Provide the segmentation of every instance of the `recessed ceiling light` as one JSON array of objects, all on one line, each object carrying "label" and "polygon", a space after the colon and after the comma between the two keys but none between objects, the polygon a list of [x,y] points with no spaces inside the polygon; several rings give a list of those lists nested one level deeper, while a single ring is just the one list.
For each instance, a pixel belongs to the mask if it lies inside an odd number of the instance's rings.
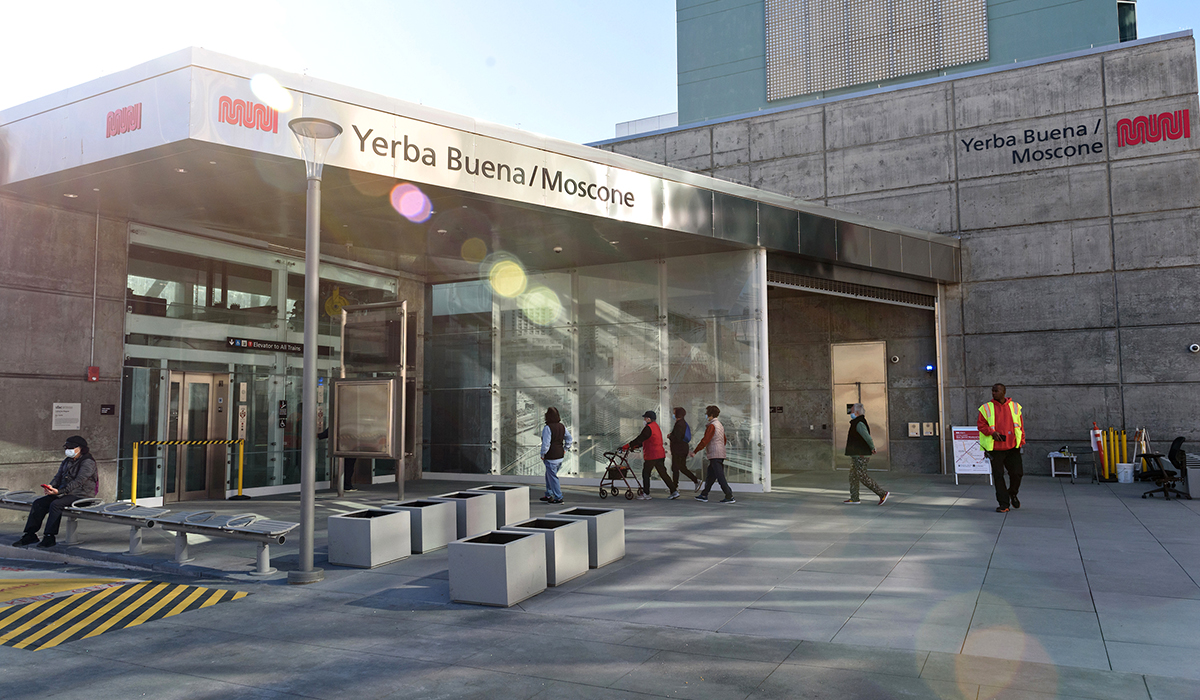
[{"label": "recessed ceiling light", "polygon": [[186,173],[187,171],[186,169],[182,168],[175,168],[176,172],[181,173]]},{"label": "recessed ceiling light", "polygon": [[214,165],[218,164],[217,163],[217,161],[209,161],[209,164]]},{"label": "recessed ceiling light", "polygon": [[95,192],[99,192],[100,190],[100,188],[93,188],[94,193]]},{"label": "recessed ceiling light", "polygon": [[611,245],[615,245],[619,244],[619,241],[615,240],[611,241],[610,242]]},{"label": "recessed ceiling light", "polygon": [[345,224],[342,225],[343,228],[347,228],[349,226]]},{"label": "recessed ceiling light", "polygon": [[72,198],[77,198],[79,195],[71,193],[64,193],[63,197]]}]

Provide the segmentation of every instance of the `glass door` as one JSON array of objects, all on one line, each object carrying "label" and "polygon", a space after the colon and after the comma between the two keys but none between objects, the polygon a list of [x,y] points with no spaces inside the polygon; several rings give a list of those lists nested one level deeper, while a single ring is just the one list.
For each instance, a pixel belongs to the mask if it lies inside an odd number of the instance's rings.
[{"label": "glass door", "polygon": [[845,454],[850,417],[846,412],[848,404],[861,403],[877,452],[870,460],[868,470],[890,470],[888,416],[886,342],[876,342],[831,344],[832,375],[833,381],[834,468],[849,470],[851,460]]},{"label": "glass door", "polygon": [[[200,441],[212,439],[213,429],[212,423],[216,415],[213,409],[213,375],[192,373],[172,372],[169,393],[170,409],[167,440]],[[165,502],[208,498],[210,454],[214,446],[183,444],[167,448],[166,484],[164,490]],[[215,446],[224,451],[224,446]]]}]

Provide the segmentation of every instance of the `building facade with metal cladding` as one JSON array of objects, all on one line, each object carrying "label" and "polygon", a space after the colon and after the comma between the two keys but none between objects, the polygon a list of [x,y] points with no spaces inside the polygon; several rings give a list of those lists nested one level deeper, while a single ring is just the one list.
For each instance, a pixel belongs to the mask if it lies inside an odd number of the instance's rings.
[{"label": "building facade with metal cladding", "polygon": [[[298,490],[300,425],[306,420],[328,423],[328,382],[339,376],[341,308],[363,303],[408,301],[407,475],[541,481],[537,439],[545,407],[555,405],[578,440],[563,473],[580,484],[597,484],[611,450],[638,434],[643,411],[655,410],[666,424],[673,406],[684,406],[698,429],[706,404],[719,404],[728,430],[730,475],[739,489],[770,490],[772,457],[768,286],[776,284],[886,302],[929,321],[943,289],[961,276],[957,239],[601,149],[564,143],[195,49],[190,49],[0,113],[0,285],[6,327],[17,330],[3,346],[5,395],[20,409],[0,429],[0,486],[32,488],[57,464],[63,437],[83,433],[101,464],[103,497],[130,498],[136,468],[138,502],[224,497],[237,485],[236,463],[225,446],[198,443],[245,439],[244,485],[250,495]],[[323,383],[314,408],[300,405],[303,299],[304,179],[299,147],[285,124],[297,116],[327,118],[345,129],[331,149],[324,172],[318,356]],[[392,464],[360,460],[356,480],[389,479]],[[133,465],[134,442],[188,442],[142,451]],[[331,461],[322,443],[318,480],[329,481]]]},{"label": "building facade with metal cladding", "polygon": [[[689,86],[680,81],[680,127],[594,144],[613,151],[923,230],[961,243],[961,280],[938,287],[940,316],[882,307],[883,293],[854,293],[826,282],[797,284],[818,268],[811,250],[800,250],[802,260],[768,257],[771,424],[773,474],[826,467],[842,424],[822,432],[831,396],[854,377],[838,368],[843,346],[882,341],[888,366],[872,380],[884,390],[893,468],[927,471],[939,464],[938,442],[924,435],[925,422],[942,420],[941,432],[953,425],[974,425],[977,407],[990,399],[988,387],[998,381],[1025,407],[1027,472],[1048,473],[1047,453],[1068,444],[1074,452],[1087,452],[1090,427],[1148,428],[1153,446],[1161,453],[1177,436],[1200,442],[1200,352],[1196,309],[1200,286],[1200,146],[1195,42],[1188,31],[989,67],[964,67],[961,72],[836,96],[810,95],[805,103],[749,106],[742,114],[706,120],[686,119]],[[894,249],[871,246],[871,254],[838,238],[843,253],[858,260],[894,259]],[[682,29],[689,9],[681,2],[681,55],[695,47]],[[920,437],[909,437],[910,424],[917,423]]]}]

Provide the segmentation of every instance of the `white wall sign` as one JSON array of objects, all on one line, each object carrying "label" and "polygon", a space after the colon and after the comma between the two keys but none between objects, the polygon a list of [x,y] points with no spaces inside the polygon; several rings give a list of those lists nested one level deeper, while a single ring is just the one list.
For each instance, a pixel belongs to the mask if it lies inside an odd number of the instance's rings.
[{"label": "white wall sign", "polygon": [[53,403],[52,422],[52,431],[66,431],[79,430],[81,426],[81,403]]},{"label": "white wall sign", "polygon": [[955,468],[955,483],[958,484],[958,474],[985,474],[989,476],[989,483],[991,483],[991,465],[989,460],[979,444],[979,430],[974,426],[952,426],[954,470]]}]

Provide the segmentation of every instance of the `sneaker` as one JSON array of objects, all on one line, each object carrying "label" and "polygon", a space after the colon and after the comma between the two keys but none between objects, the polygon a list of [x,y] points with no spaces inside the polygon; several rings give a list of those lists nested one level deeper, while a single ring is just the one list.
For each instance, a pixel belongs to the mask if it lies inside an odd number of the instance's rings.
[{"label": "sneaker", "polygon": [[548,501],[549,504],[562,504],[564,503],[563,499],[553,499]]},{"label": "sneaker", "polygon": [[24,533],[22,537],[18,541],[14,542],[12,546],[17,547],[22,547],[38,542],[39,539],[36,534],[30,533]]},{"label": "sneaker", "polygon": [[45,535],[42,539],[37,546],[40,548],[50,548],[56,546],[56,537],[53,535]]},{"label": "sneaker", "polygon": [[1019,509],[1021,506],[1020,502],[1016,495],[1011,495],[1010,498],[1012,508]]},{"label": "sneaker", "polygon": [[700,481],[695,481],[694,484],[694,492],[698,493],[701,489],[702,485]]},{"label": "sneaker", "polygon": [[676,490],[677,491],[672,492],[670,496],[669,497],[670,500],[674,500],[679,498],[681,494]]},{"label": "sneaker", "polygon": [[843,501],[844,504],[856,505],[861,503],[861,501],[859,500],[852,499],[848,499]]},{"label": "sneaker", "polygon": [[354,492],[358,491],[358,489],[353,487],[349,487],[351,488],[344,488],[343,491],[345,493]]},{"label": "sneaker", "polygon": [[652,496],[648,495],[650,494],[643,493],[636,498],[639,500],[653,500]]},{"label": "sneaker", "polygon": [[885,494],[881,497],[880,498],[878,505],[882,506],[888,499],[890,495],[890,492],[885,492]]},{"label": "sneaker", "polygon": [[707,503],[708,501],[708,497],[704,495],[698,495],[693,498],[698,501]]},{"label": "sneaker", "polygon": [[1006,513],[1010,512],[1010,509],[1006,507],[997,507],[995,512],[1002,513]]},{"label": "sneaker", "polygon": [[720,502],[724,504],[731,504],[736,503],[736,499],[731,496],[726,498],[721,501]]},{"label": "sneaker", "polygon": [[539,498],[540,501],[547,502],[549,502],[553,499],[549,496],[544,496]]}]

